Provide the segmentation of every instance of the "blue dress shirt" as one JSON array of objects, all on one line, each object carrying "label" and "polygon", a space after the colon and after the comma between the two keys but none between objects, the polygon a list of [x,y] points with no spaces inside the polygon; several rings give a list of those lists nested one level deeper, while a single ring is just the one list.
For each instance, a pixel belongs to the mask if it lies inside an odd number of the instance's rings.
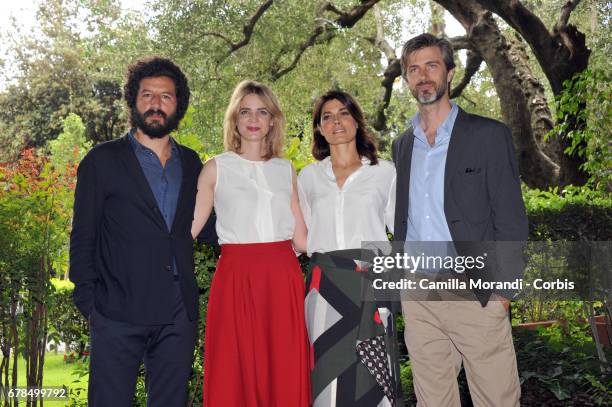
[{"label": "blue dress shirt", "polygon": [[452,238],[447,223],[444,210],[444,176],[447,153],[452,131],[458,112],[457,104],[451,103],[452,107],[447,117],[437,129],[434,146],[430,146],[424,131],[420,124],[420,112],[413,116],[412,123],[415,138],[412,156],[410,178],[408,220],[406,241],[434,241],[451,242]]}]

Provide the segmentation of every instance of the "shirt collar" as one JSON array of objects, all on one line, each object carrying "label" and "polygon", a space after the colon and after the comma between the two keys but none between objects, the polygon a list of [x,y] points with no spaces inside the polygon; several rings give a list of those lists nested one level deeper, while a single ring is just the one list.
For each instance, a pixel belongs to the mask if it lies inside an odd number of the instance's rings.
[{"label": "shirt collar", "polygon": [[[458,113],[458,107],[455,102],[450,101],[451,109],[442,123],[438,128],[436,132],[436,145],[449,140],[451,136],[454,123]],[[414,130],[415,137],[424,143],[427,143],[425,134],[420,124],[420,112],[417,112],[411,119],[412,126]]]},{"label": "shirt collar", "polygon": [[[132,128],[128,133],[128,137],[134,149],[138,152],[150,152],[154,154],[152,150],[142,144],[135,138],[136,128]],[[171,151],[172,153],[170,159],[172,159],[178,156],[178,148],[174,139],[170,136]]]},{"label": "shirt collar", "polygon": [[[320,165],[322,166],[325,173],[329,179],[335,182],[336,180],[335,174],[334,174],[332,165],[331,158],[332,157],[328,156],[327,157],[320,161]],[[358,171],[366,166],[367,166],[371,165],[371,161],[366,157],[362,156],[361,158],[362,166],[356,171]]]}]

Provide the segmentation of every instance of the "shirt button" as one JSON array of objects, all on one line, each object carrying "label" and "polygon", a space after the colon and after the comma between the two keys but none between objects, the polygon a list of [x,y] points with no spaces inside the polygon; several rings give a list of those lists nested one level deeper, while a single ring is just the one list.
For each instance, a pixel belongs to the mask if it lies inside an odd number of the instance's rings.
[{"label": "shirt button", "polygon": [[427,214],[426,219],[430,219],[430,216],[428,215]]},{"label": "shirt button", "polygon": [[428,192],[427,194],[426,192],[425,197],[428,198],[429,196]]}]

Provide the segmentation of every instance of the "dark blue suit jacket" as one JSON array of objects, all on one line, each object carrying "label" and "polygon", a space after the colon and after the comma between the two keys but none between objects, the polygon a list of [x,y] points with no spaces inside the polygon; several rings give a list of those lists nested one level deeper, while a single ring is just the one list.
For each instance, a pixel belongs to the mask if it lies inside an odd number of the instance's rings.
[{"label": "dark blue suit jacket", "polygon": [[[172,258],[176,260],[182,297],[190,320],[197,318],[199,291],[194,274],[193,241],[190,231],[194,210],[198,176],[203,165],[194,150],[178,145],[183,173],[176,213],[171,229],[167,227],[128,138],[124,137],[95,146],[80,163],[78,170],[70,248],[70,279],[75,283],[74,300],[80,311],[87,317],[95,303],[96,310],[110,319],[138,324],[166,324],[172,322],[175,305],[173,290]],[[210,242],[215,240],[213,217],[202,233]]]}]

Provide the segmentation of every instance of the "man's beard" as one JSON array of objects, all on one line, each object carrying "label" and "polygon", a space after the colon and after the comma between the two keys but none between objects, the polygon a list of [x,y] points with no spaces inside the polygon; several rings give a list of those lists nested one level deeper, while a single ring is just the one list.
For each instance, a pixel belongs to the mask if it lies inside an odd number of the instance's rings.
[{"label": "man's beard", "polygon": [[[138,128],[147,135],[152,138],[163,138],[177,128],[180,122],[176,112],[169,116],[166,115],[163,111],[159,110],[151,109],[141,114],[135,107],[132,110],[132,125]],[[154,114],[157,114],[163,118],[163,123],[160,121],[155,121],[148,123],[146,122],[146,118]]]},{"label": "man's beard", "polygon": [[423,94],[419,93],[418,88],[417,90],[418,85],[422,85],[424,83],[419,83],[412,92],[413,95],[417,100],[420,104],[425,105],[433,104],[434,103],[443,97],[446,92],[447,92],[448,86],[446,82],[441,83],[439,88],[434,81],[429,81],[433,86],[435,92],[428,92],[427,94]]}]

